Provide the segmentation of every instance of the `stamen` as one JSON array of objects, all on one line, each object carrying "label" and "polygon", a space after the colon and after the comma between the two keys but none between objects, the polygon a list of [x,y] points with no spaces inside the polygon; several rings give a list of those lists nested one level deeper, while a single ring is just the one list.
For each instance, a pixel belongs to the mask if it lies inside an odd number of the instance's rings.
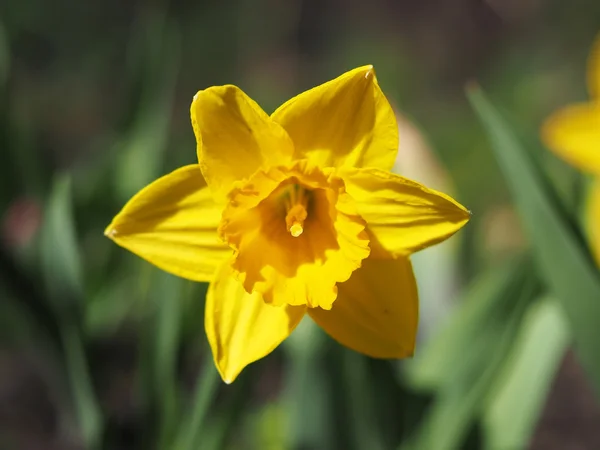
[{"label": "stamen", "polygon": [[304,222],[307,217],[308,197],[306,194],[305,189],[297,185],[292,185],[288,196],[285,201],[286,211],[286,226],[288,230],[293,237],[298,237],[304,232]]},{"label": "stamen", "polygon": [[294,237],[299,237],[303,232],[304,231],[302,225],[297,221],[295,221],[292,225],[289,230],[291,235]]}]

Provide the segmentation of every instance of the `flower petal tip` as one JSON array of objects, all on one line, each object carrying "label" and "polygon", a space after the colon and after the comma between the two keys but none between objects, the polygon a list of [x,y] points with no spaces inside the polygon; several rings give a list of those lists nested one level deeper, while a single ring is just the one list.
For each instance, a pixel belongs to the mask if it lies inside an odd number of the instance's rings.
[{"label": "flower petal tip", "polygon": [[104,235],[109,238],[113,238],[117,233],[117,230],[109,226],[104,232]]},{"label": "flower petal tip", "polygon": [[469,209],[460,204],[458,204],[461,217],[465,220],[465,223],[471,220],[472,216],[473,216],[473,212]]},{"label": "flower petal tip", "polygon": [[231,371],[226,375],[225,376],[225,371],[218,367],[219,368],[217,368],[222,380],[226,385],[230,385],[237,379],[241,372],[243,368],[237,371]]},{"label": "flower petal tip", "polygon": [[226,376],[226,368],[221,365],[217,362],[215,360],[215,366],[223,382],[227,385],[231,385],[235,380],[239,374],[239,372],[234,372],[230,371]]}]

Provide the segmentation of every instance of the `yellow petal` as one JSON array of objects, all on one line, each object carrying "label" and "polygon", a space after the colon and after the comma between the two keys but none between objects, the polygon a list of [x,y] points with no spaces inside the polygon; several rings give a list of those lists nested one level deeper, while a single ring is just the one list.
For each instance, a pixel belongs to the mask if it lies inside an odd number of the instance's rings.
[{"label": "yellow petal", "polygon": [[600,101],[600,34],[598,34],[592,47],[589,58],[588,63],[588,88],[591,96],[596,100]]},{"label": "yellow petal", "polygon": [[371,255],[379,257],[378,244],[395,255],[411,253],[447,239],[467,223],[470,217],[469,211],[447,195],[425,187],[418,183],[395,174],[375,169],[347,169],[342,172],[347,191],[355,201],[358,212],[367,223],[367,227],[371,235]]},{"label": "yellow petal", "polygon": [[231,255],[231,249],[219,239],[217,229],[221,216],[221,207],[215,204],[201,174],[198,165],[190,165],[181,168],[155,181],[143,189],[130,200],[107,228],[105,234],[119,245],[127,249],[162,269],[175,275],[196,281],[210,281],[220,263]]},{"label": "yellow petal", "polygon": [[600,266],[600,180],[595,180],[589,191],[586,206],[586,227],[591,249],[594,257],[598,266]]},{"label": "yellow petal", "polygon": [[[230,202],[223,214],[223,221],[220,228],[223,237],[235,250],[233,267],[247,292],[259,291],[267,303],[316,306],[329,309],[337,297],[336,283],[348,280],[352,273],[370,253],[368,236],[365,230],[365,222],[357,213],[352,198],[345,193],[343,181],[334,175],[333,170],[323,171],[315,166],[309,166],[305,160],[288,167],[273,168],[267,172],[259,171],[246,184],[231,192]],[[297,197],[296,191],[307,198],[306,211],[301,215],[300,233],[293,232],[287,221],[286,206],[292,192]]]},{"label": "yellow petal", "polygon": [[418,324],[418,299],[416,283],[409,258],[401,257],[397,259],[381,259],[367,258],[360,269],[356,270],[348,281],[338,285],[338,298],[330,311],[314,307],[308,310],[309,315],[332,337],[340,343],[358,352],[377,358],[401,358],[413,355]]},{"label": "yellow petal", "polygon": [[333,80],[305,92],[293,98],[281,106],[272,114],[272,118],[284,127],[294,142],[296,159],[308,158],[313,163],[322,167],[334,166],[365,167],[376,167],[390,171],[394,162],[398,147],[398,131],[393,110],[379,87],[373,66],[364,66],[348,72]]},{"label": "yellow petal", "polygon": [[276,123],[250,98],[236,86],[227,85],[210,88],[197,93],[191,105],[191,119],[197,142],[197,153],[202,172],[208,184],[217,197],[224,197],[231,189],[234,182],[248,177],[258,169],[289,162],[293,154],[293,144],[284,129]]},{"label": "yellow petal", "polygon": [[259,293],[248,294],[239,282],[234,278],[229,263],[224,263],[219,270],[207,293],[205,316],[205,328],[216,366],[225,383],[231,383],[247,365],[269,354],[284,340],[288,337],[304,316],[306,308],[301,306],[273,306],[265,303]]},{"label": "yellow petal", "polygon": [[544,124],[542,130],[542,137],[546,145],[564,160],[584,171],[593,173],[600,174],[600,100],[594,103],[578,104],[569,106],[553,114]]}]

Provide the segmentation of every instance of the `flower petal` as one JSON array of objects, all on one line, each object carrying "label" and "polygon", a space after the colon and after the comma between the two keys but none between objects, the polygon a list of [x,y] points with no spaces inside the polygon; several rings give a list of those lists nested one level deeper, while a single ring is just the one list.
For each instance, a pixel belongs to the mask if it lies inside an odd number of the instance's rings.
[{"label": "flower petal", "polygon": [[588,71],[587,75],[588,79],[588,87],[591,97],[599,101],[600,101],[600,34],[598,34],[592,47],[589,58],[588,63]]},{"label": "flower petal", "polygon": [[542,128],[542,137],[546,145],[564,160],[584,171],[600,174],[600,100],[595,103],[577,104],[566,107],[552,115],[544,124]]},{"label": "flower petal", "polygon": [[308,158],[313,163],[322,167],[377,167],[389,171],[393,165],[398,147],[398,131],[393,110],[379,87],[373,67],[369,65],[352,70],[333,80],[305,92],[291,99],[276,110],[271,117],[285,128],[294,143],[296,159]]},{"label": "flower petal", "polygon": [[355,201],[359,213],[365,220],[372,237],[371,256],[381,257],[377,243],[394,255],[407,254],[417,251],[447,239],[467,223],[470,217],[469,211],[445,194],[429,189],[418,183],[395,174],[375,169],[348,169],[343,171],[342,175],[346,184],[346,190]]},{"label": "flower petal", "polygon": [[308,310],[309,315],[333,338],[340,343],[358,352],[377,358],[401,358],[413,355],[418,324],[418,297],[416,284],[411,264],[408,258],[401,257],[397,259],[381,259],[367,258],[360,269],[356,270],[347,282],[338,284],[338,298],[330,311],[314,307]]},{"label": "flower petal", "polygon": [[197,155],[204,176],[209,186],[218,197],[224,197],[231,189],[234,182],[248,177],[258,169],[289,162],[293,154],[293,144],[284,129],[270,118],[255,102],[236,86],[227,85],[214,87],[198,92],[191,105],[191,119],[197,142]]},{"label": "flower petal", "polygon": [[217,233],[217,228],[221,218],[221,207],[215,204],[201,174],[198,165],[190,165],[181,168],[155,181],[140,191],[129,201],[106,229],[105,234],[119,245],[127,249],[162,269],[173,274],[195,281],[210,281],[219,264],[232,254],[231,249],[220,240]]},{"label": "flower petal", "polygon": [[273,306],[265,303],[259,293],[248,294],[243,287],[234,277],[229,264],[225,263],[221,267],[209,288],[206,299],[205,322],[206,333],[212,350],[215,363],[225,383],[231,383],[247,365],[269,354],[284,340],[288,337],[304,316],[306,308],[302,306]]}]

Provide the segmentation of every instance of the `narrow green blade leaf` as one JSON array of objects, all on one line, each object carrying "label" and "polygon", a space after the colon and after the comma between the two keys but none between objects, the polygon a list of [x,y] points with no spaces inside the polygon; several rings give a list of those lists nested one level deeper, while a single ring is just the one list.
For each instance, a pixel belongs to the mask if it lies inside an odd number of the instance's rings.
[{"label": "narrow green blade leaf", "polygon": [[168,448],[167,444],[172,438],[174,427],[178,419],[178,397],[176,365],[179,346],[182,294],[185,281],[169,274],[161,272],[157,276],[155,286],[152,292],[156,305],[156,325],[154,361],[154,393],[159,397],[160,417],[159,448]]},{"label": "narrow green blade leaf", "polygon": [[554,299],[546,298],[535,303],[526,314],[521,332],[504,368],[495,381],[484,412],[483,422],[486,438],[486,447],[492,449],[527,448],[530,439],[552,382],[569,343],[569,330],[561,309]]},{"label": "narrow green blade leaf", "polygon": [[347,394],[347,415],[349,427],[347,431],[355,445],[359,449],[384,450],[386,446],[380,428],[380,423],[377,422],[376,409],[373,399],[373,391],[372,386],[369,382],[369,373],[367,365],[367,359],[363,356],[348,349],[342,349],[342,364],[343,375],[340,381]]},{"label": "narrow green blade leaf", "polygon": [[570,325],[577,353],[583,366],[595,387],[596,393],[600,395],[600,355],[598,351],[600,339],[600,280],[597,269],[576,231],[554,201],[554,197],[547,179],[532,159],[509,126],[487,99],[483,92],[478,88],[470,88],[468,92],[468,98],[489,135],[496,158],[511,190],[524,227],[533,246],[534,254],[542,277],[555,297],[559,299]]},{"label": "narrow green blade leaf", "polygon": [[67,323],[62,325],[65,352],[66,366],[69,377],[69,381],[74,397],[78,423],[81,428],[81,433],[85,444],[85,448],[91,450],[100,448],[101,436],[103,424],[103,420],[101,410],[97,402],[86,361],[84,349],[77,327]]},{"label": "narrow green blade leaf", "polygon": [[249,416],[252,403],[254,399],[252,395],[249,395],[250,389],[255,379],[254,375],[257,371],[257,367],[250,366],[240,378],[228,388],[228,394],[222,403],[219,402],[217,411],[211,414],[203,433],[201,436],[196,436],[196,442],[194,448],[202,448],[202,450],[219,450],[231,448],[232,437],[239,434],[239,429],[241,426],[242,419]]},{"label": "narrow green blade leaf", "polygon": [[71,200],[71,183],[69,177],[64,176],[56,179],[45,209],[43,226],[41,232],[41,257],[46,288],[49,295],[56,305],[63,305],[74,302],[81,298],[82,292],[81,262],[76,239]]},{"label": "narrow green blade leaf", "polygon": [[[401,450],[426,450],[430,449],[443,450],[451,450],[463,448],[469,431],[473,426],[498,372],[511,349],[521,323],[521,319],[532,298],[538,295],[539,284],[524,262],[515,266],[513,276],[507,279],[503,285],[495,284],[495,289],[488,292],[489,298],[480,298],[481,303],[486,304],[486,314],[477,315],[477,336],[470,332],[464,335],[460,328],[452,327],[458,338],[463,337],[471,337],[468,343],[443,333],[435,339],[448,339],[450,343],[462,342],[461,347],[452,345],[448,349],[450,353],[447,366],[439,368],[444,376],[444,382],[439,385],[435,399],[413,439],[403,443]],[[457,311],[454,323],[460,323],[462,313],[474,320],[471,305],[467,304]]]},{"label": "narrow green blade leaf", "polygon": [[287,363],[285,367],[283,402],[285,409],[288,413],[288,431],[286,435],[286,441],[287,447],[292,449],[315,448],[326,450],[333,448],[333,432],[328,418],[334,416],[333,405],[333,395],[327,383],[328,374],[321,363],[327,343],[325,335],[312,320],[304,319],[288,339],[282,345],[287,357]]},{"label": "narrow green blade leaf", "polygon": [[59,177],[55,182],[46,207],[41,237],[41,254],[43,274],[48,295],[56,308],[56,317],[60,323],[66,368],[82,435],[87,449],[99,448],[102,429],[102,419],[101,410],[97,402],[89,372],[82,337],[80,319],[80,311],[83,304],[83,287],[80,257],[77,244],[71,201],[70,177]]},{"label": "narrow green blade leaf", "polygon": [[186,415],[180,426],[175,439],[175,443],[171,448],[174,450],[195,450],[200,447],[197,446],[198,436],[202,435],[202,428],[206,426],[206,421],[211,404],[220,383],[221,379],[215,367],[211,354],[209,353],[206,358],[197,384],[191,406],[191,410]]},{"label": "narrow green blade leaf", "polygon": [[529,269],[528,264],[525,259],[509,260],[505,265],[488,270],[477,277],[468,287],[462,296],[459,306],[455,309],[444,327],[426,343],[425,347],[417,352],[414,359],[406,361],[404,367],[408,383],[414,388],[421,390],[431,390],[438,389],[447,383],[449,368],[456,367],[456,361],[462,359],[466,348],[470,347],[486,331],[488,324],[494,321],[504,308],[503,303],[507,301],[507,288],[523,270]]},{"label": "narrow green blade leaf", "polygon": [[92,338],[96,338],[102,336],[109,336],[116,332],[137,305],[135,300],[127,301],[123,299],[132,299],[131,293],[135,290],[132,286],[134,283],[130,277],[114,277],[108,279],[101,288],[88,299],[84,313],[83,324],[85,335]]}]

